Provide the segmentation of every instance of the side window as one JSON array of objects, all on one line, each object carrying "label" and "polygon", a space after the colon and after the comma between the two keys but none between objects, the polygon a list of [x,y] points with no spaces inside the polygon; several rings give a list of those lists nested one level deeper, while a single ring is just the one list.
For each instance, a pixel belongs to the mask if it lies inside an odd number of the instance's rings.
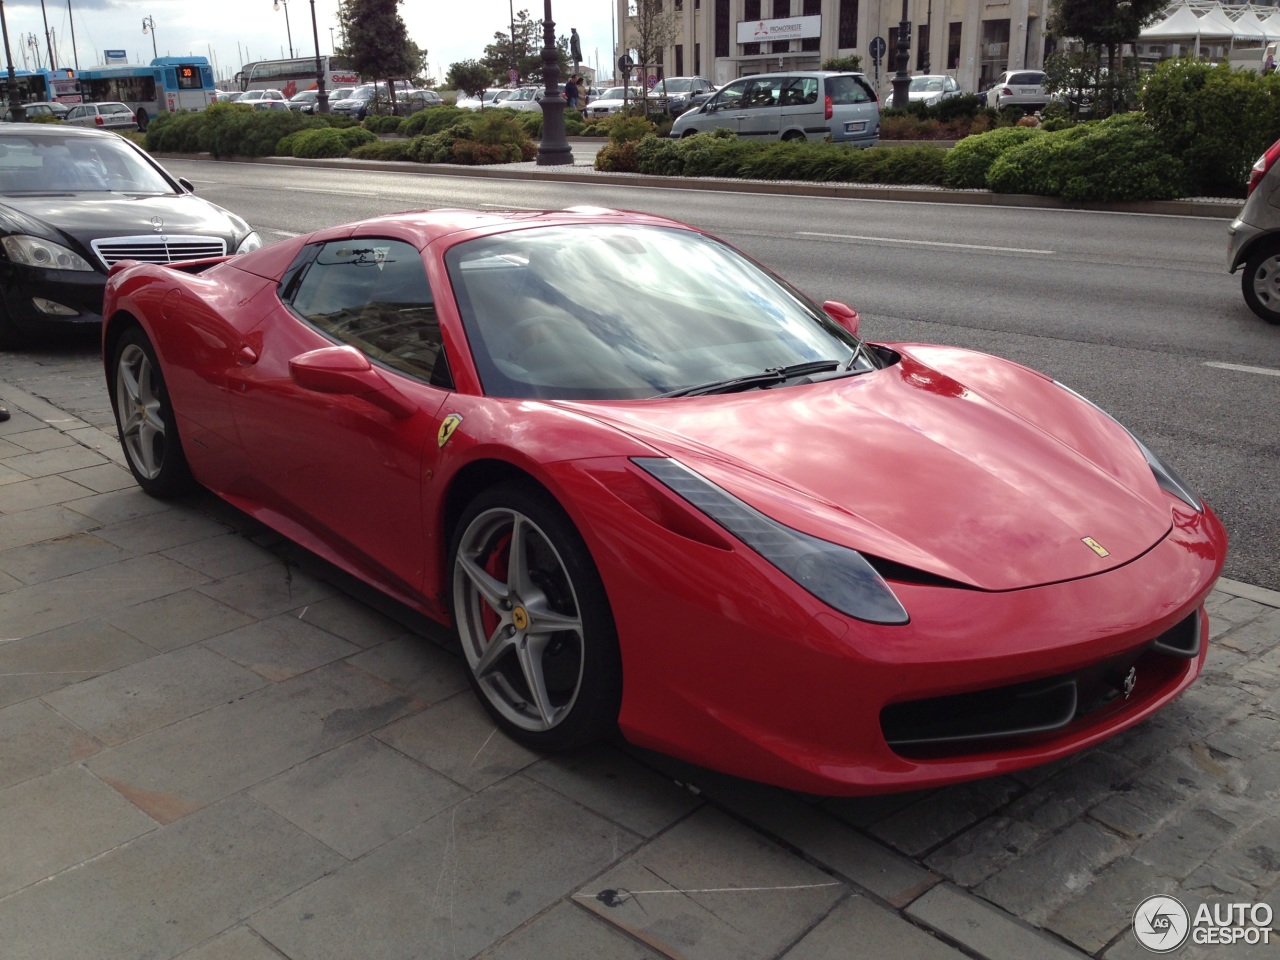
[{"label": "side window", "polygon": [[842,105],[864,103],[874,99],[874,95],[866,83],[859,78],[851,75],[839,75],[825,78],[827,93],[833,104]]},{"label": "side window", "polygon": [[298,280],[288,276],[283,292],[296,313],[333,338],[355,347],[375,361],[439,386],[450,386],[441,348],[441,335],[433,297],[420,253],[412,246],[401,241],[379,238],[352,238],[322,244]]},{"label": "side window", "polygon": [[816,77],[791,77],[786,80],[780,94],[780,104],[784,106],[807,105],[816,103],[818,82]]},{"label": "side window", "polygon": [[781,81],[776,78],[750,81],[744,94],[742,106],[749,108],[762,108],[776,106],[778,102],[778,95]]},{"label": "side window", "polygon": [[748,82],[747,80],[740,80],[730,84],[721,90],[719,94],[713,99],[711,109],[715,110],[730,109],[736,109],[742,106],[742,101]]}]

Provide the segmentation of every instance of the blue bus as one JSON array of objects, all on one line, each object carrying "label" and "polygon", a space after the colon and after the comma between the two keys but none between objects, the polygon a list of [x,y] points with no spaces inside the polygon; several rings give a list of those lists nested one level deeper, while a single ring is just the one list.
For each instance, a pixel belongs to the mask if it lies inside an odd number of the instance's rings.
[{"label": "blue bus", "polygon": [[[46,69],[42,68],[37,70],[15,69],[15,78],[17,83],[18,103],[57,101],[69,104],[80,103],[80,93],[75,71],[69,68]],[[0,86],[3,86],[3,74],[0,72]]]},{"label": "blue bus", "polygon": [[215,87],[213,70],[206,57],[189,56],[185,57],[157,57],[144,66],[119,64],[81,69],[78,74],[81,94],[87,102],[124,102],[135,112],[139,129],[145,131],[150,118],[160,113],[203,109],[213,103]]}]

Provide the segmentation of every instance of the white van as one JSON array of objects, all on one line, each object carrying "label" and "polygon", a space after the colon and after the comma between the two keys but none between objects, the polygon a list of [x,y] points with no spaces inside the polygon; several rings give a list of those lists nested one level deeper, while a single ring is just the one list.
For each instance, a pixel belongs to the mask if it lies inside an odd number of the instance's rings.
[{"label": "white van", "polygon": [[878,101],[872,86],[863,74],[825,71],[794,71],[749,76],[730,82],[699,107],[682,114],[673,125],[670,136],[678,139],[698,132],[721,128],[733,129],[740,137],[776,140],[826,140],[858,146],[871,146],[877,144],[880,114]]}]

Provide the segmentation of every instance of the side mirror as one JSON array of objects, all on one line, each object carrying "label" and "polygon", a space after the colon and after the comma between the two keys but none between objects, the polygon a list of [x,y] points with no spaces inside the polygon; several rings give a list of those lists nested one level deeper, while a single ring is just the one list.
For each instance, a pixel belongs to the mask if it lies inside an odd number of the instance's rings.
[{"label": "side mirror", "polygon": [[823,305],[823,310],[828,316],[842,327],[852,334],[857,335],[860,320],[857,311],[842,302],[834,301],[826,301]]},{"label": "side mirror", "polygon": [[184,177],[178,177],[178,183],[186,192],[194,194],[195,193],[194,186],[191,181]]},{"label": "side mirror", "polygon": [[403,419],[412,415],[416,407],[396,390],[370,362],[366,356],[351,346],[335,346],[322,348],[299,355],[289,361],[290,376],[300,387],[317,392],[346,395],[356,397],[382,409],[398,419]]}]

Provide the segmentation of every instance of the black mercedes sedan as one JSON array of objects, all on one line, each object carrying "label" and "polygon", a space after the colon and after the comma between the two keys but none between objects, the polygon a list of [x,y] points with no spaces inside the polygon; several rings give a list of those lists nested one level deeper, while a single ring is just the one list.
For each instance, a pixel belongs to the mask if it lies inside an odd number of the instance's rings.
[{"label": "black mercedes sedan", "polygon": [[194,195],[190,181],[173,178],[135,143],[115,133],[60,125],[22,123],[0,126],[0,349],[11,348],[44,333],[99,324],[108,267],[122,259],[161,263],[221,256],[257,249],[263,242],[241,217]]}]

